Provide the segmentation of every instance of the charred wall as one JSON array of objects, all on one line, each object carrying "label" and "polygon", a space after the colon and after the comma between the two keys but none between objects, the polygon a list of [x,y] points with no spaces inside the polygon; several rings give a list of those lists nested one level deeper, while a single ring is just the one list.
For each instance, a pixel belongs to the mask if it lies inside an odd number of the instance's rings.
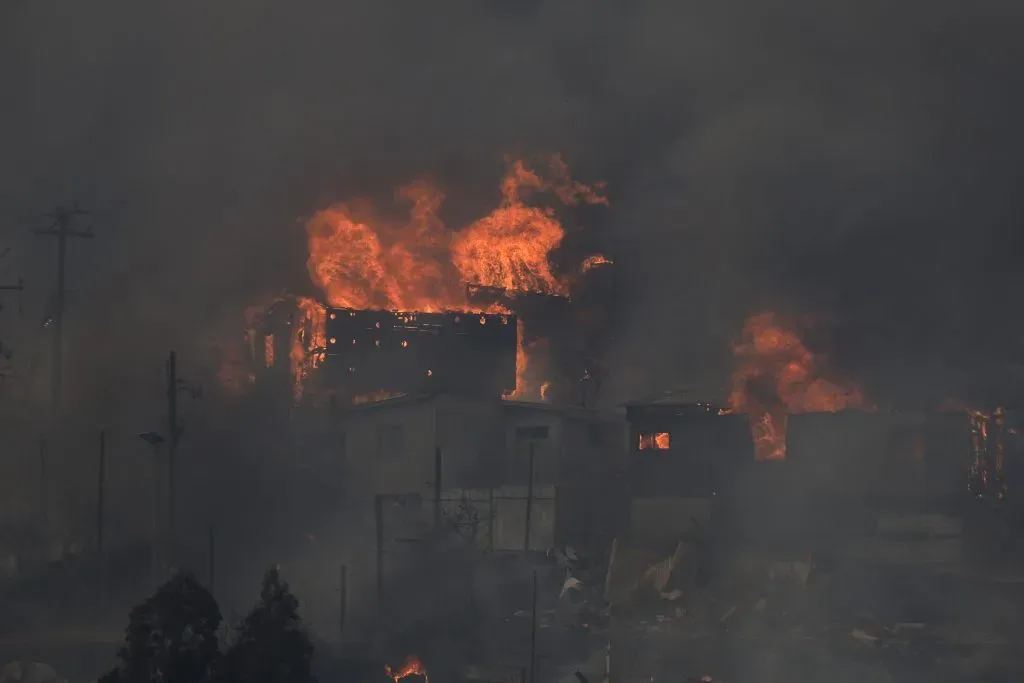
[{"label": "charred wall", "polygon": [[516,389],[517,317],[510,315],[492,315],[451,312],[441,313],[407,313],[329,308],[326,313],[325,334],[325,358],[321,368],[322,382],[349,395],[369,394],[376,391],[405,392],[454,392],[468,395],[497,396]]},{"label": "charred wall", "polygon": [[753,460],[753,450],[746,416],[718,415],[718,408],[709,404],[689,404],[685,405],[627,405],[630,434],[627,472],[632,495],[639,497],[680,497],[709,498],[730,485],[738,468]]}]

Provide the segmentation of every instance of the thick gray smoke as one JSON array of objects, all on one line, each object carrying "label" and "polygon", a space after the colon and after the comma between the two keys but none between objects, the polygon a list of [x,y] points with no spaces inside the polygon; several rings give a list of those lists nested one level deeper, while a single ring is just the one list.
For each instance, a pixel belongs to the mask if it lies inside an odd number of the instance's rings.
[{"label": "thick gray smoke", "polygon": [[307,286],[300,217],[331,200],[357,195],[389,197],[393,186],[422,175],[433,175],[449,194],[452,212],[493,204],[503,154],[561,151],[582,180],[607,179],[613,206],[591,229],[596,246],[613,251],[621,268],[620,329],[612,354],[614,387],[625,396],[677,384],[724,382],[726,342],[737,334],[744,316],[763,307],[818,315],[838,322],[836,355],[867,383],[891,390],[947,366],[969,367],[978,356],[1003,363],[1021,346],[1023,325],[1006,309],[1020,285],[1020,175],[1022,98],[1014,78],[1022,65],[1021,4],[1004,0],[930,3],[926,9],[873,0],[820,3],[475,0],[280,3],[263,0],[72,3],[12,0],[0,7],[0,207],[12,252],[4,268],[30,278],[21,350],[38,342],[35,313],[41,316],[51,283],[53,245],[33,238],[16,219],[70,198],[112,212],[96,221],[98,240],[72,246],[73,373],[80,397],[153,364],[171,344],[200,346],[232,325],[239,308],[283,288]]}]

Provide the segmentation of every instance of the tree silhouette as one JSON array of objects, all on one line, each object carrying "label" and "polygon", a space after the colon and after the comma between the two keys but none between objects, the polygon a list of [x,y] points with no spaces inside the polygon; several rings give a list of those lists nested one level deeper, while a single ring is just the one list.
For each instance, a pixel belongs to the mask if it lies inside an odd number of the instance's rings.
[{"label": "tree silhouette", "polygon": [[272,568],[266,574],[263,581],[260,600],[240,624],[235,642],[224,655],[219,671],[219,683],[316,683],[310,669],[314,648],[298,614],[298,601],[281,578],[277,568]]},{"label": "tree silhouette", "polygon": [[100,679],[100,683],[201,683],[208,680],[220,655],[217,632],[221,622],[221,615],[214,597],[191,574],[178,574],[159,588],[154,595],[132,610],[126,632],[126,642],[118,654],[119,666]]}]

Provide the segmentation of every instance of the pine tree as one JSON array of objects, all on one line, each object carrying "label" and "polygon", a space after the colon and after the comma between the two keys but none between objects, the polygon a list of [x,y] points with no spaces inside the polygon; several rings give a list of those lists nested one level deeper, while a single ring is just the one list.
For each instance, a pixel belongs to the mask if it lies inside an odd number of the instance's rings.
[{"label": "pine tree", "polygon": [[277,568],[271,568],[263,580],[260,600],[239,626],[236,641],[222,658],[218,683],[316,683],[311,671],[311,664],[314,648],[298,614],[298,601],[281,578]]},{"label": "pine tree", "polygon": [[100,683],[201,683],[208,680],[220,655],[217,632],[221,622],[221,615],[214,597],[191,574],[179,574],[160,587],[154,595],[132,610],[126,632],[126,642],[118,653],[119,663],[118,667],[100,679]]}]

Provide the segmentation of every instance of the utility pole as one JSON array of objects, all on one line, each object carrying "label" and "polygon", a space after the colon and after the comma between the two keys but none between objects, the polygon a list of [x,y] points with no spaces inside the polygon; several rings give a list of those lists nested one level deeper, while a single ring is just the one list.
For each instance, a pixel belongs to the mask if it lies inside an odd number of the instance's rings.
[{"label": "utility pole", "polygon": [[53,408],[55,415],[60,411],[63,382],[63,346],[64,316],[66,301],[66,276],[65,271],[68,238],[90,239],[94,237],[91,227],[84,230],[76,230],[71,227],[74,217],[93,214],[82,210],[75,204],[71,208],[59,207],[45,216],[53,221],[49,227],[34,230],[37,235],[56,237],[57,243],[57,264],[55,301],[51,375]]},{"label": "utility pole", "polygon": [[176,535],[176,449],[184,432],[183,426],[179,418],[178,407],[178,394],[183,391],[189,393],[193,399],[201,396],[201,388],[190,385],[178,377],[176,351],[170,350],[166,366],[166,386],[167,420],[166,430],[168,437],[167,485],[168,541],[169,561],[174,562]]},{"label": "utility pole", "polygon": [[524,553],[529,553],[530,549],[531,533],[532,511],[534,500],[535,458],[535,443],[532,439],[528,445],[528,475],[524,533]]},{"label": "utility pole", "polygon": [[181,435],[181,431],[178,419],[177,404],[178,383],[175,351],[171,350],[167,361],[166,372],[168,454],[168,548],[170,561],[174,563],[175,547],[175,463],[176,448]]},{"label": "utility pole", "polygon": [[49,534],[49,484],[48,480],[46,442],[44,438],[40,437],[39,442],[40,485],[40,506],[41,520],[44,534]]},{"label": "utility pole", "polygon": [[340,566],[339,583],[340,600],[339,605],[339,628],[340,638],[344,639],[344,630],[347,613],[347,566],[343,564]]},{"label": "utility pole", "polygon": [[[0,292],[5,291],[15,291],[20,292],[24,290],[23,282],[20,278],[16,284],[6,284],[0,285]],[[5,346],[0,339],[0,355],[4,360],[8,360],[11,355],[10,349]],[[5,371],[4,374],[0,374],[0,381],[8,376]],[[6,250],[3,255],[6,255]]]},{"label": "utility pole", "polygon": [[535,567],[532,573],[532,611],[529,660],[529,683],[536,683],[537,679],[536,665],[537,661],[536,652],[538,624],[538,573]]},{"label": "utility pole", "polygon": [[435,447],[434,472],[434,495],[433,520],[435,532],[439,531],[441,526],[442,512],[441,500],[442,488],[442,464],[443,466],[441,447]]},{"label": "utility pole", "polygon": [[495,525],[494,486],[489,486],[488,503],[488,549],[489,553],[493,554],[495,547],[495,538],[494,540]]},{"label": "utility pole", "polygon": [[384,558],[383,495],[377,494],[374,499],[375,509],[376,555],[376,601],[378,629],[383,629],[384,595]]},{"label": "utility pole", "polygon": [[215,561],[215,530],[213,525],[210,525],[208,539],[208,563],[209,589],[212,594],[215,587],[215,570],[216,566]]}]

